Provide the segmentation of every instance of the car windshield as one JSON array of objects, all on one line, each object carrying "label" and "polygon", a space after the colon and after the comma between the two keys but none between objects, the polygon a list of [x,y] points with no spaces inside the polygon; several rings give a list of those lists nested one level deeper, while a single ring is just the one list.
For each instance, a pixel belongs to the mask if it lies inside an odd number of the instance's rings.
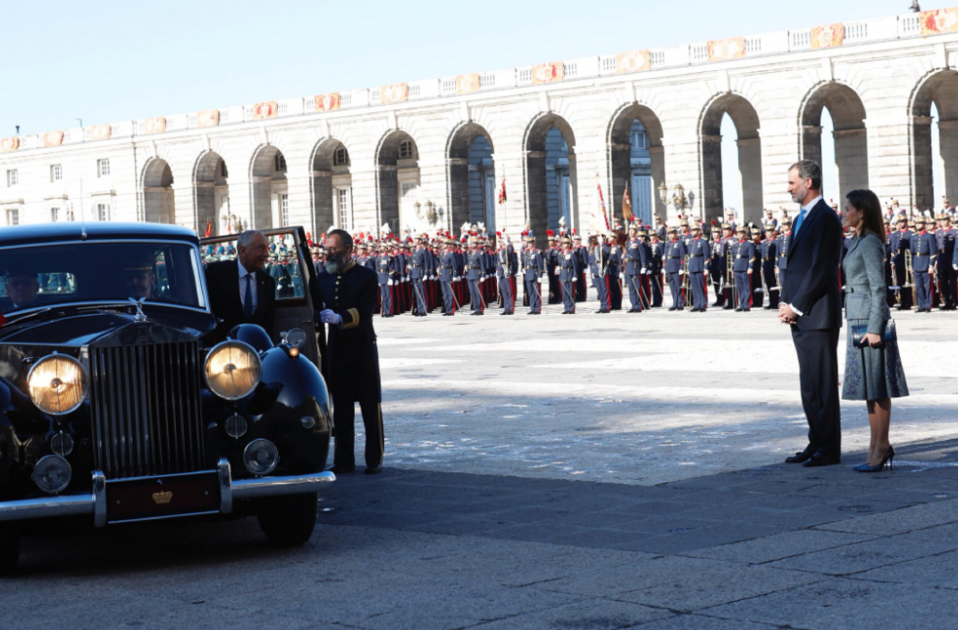
[{"label": "car windshield", "polygon": [[88,241],[81,243],[70,243],[0,249],[0,312],[7,313],[48,306],[77,303],[125,302],[131,299],[204,309],[206,302],[199,281],[199,267],[194,247],[184,243],[178,244],[134,241],[121,243]]}]

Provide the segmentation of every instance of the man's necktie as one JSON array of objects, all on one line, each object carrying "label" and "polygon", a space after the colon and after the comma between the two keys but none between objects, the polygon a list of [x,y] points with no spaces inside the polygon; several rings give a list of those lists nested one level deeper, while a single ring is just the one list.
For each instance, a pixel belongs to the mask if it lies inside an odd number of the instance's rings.
[{"label": "man's necktie", "polygon": [[793,235],[797,235],[797,234],[805,219],[808,212],[809,211],[802,207],[800,214],[795,223],[793,231]]},{"label": "man's necktie", "polygon": [[252,292],[252,282],[253,274],[246,274],[246,284],[244,300],[244,314],[246,321],[250,320],[254,312],[254,308]]}]

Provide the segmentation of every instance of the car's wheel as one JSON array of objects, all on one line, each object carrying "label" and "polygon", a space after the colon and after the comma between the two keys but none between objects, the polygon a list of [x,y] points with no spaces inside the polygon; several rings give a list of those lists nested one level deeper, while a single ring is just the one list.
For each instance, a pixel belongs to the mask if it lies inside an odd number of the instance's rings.
[{"label": "car's wheel", "polygon": [[262,500],[258,507],[257,515],[261,529],[271,543],[278,546],[299,546],[305,544],[310,538],[313,532],[317,518],[318,504],[318,493],[269,498]]},{"label": "car's wheel", "polygon": [[0,575],[6,575],[12,573],[16,570],[18,564],[20,552],[20,534],[19,523],[9,522],[0,522]]}]

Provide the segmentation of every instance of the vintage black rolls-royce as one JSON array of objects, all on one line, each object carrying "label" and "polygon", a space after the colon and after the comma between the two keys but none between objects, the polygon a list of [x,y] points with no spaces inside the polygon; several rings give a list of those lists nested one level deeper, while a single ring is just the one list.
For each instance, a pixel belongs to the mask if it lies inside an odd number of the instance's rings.
[{"label": "vintage black rolls-royce", "polygon": [[[332,403],[318,365],[320,352],[313,326],[309,284],[316,281],[301,228],[269,235],[284,251],[289,281],[284,299],[277,299],[276,331],[245,325],[235,328],[226,341],[212,346],[203,339],[217,324],[208,301],[201,245],[193,231],[171,226],[107,223],[64,223],[0,229],[0,384],[0,571],[9,571],[18,564],[21,536],[46,519],[77,516],[97,527],[141,521],[194,516],[256,516],[269,541],[285,545],[305,543],[314,531],[318,491],[336,478],[325,470],[331,431]],[[217,243],[202,244],[208,255]]]}]

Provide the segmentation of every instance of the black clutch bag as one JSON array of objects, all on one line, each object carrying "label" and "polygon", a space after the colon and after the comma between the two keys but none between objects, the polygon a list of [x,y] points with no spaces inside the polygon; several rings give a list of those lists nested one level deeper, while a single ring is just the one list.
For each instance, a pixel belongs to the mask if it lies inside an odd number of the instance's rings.
[{"label": "black clutch bag", "polygon": [[[850,333],[852,337],[853,346],[857,348],[870,347],[867,344],[863,346],[862,341],[865,335],[868,334],[868,324],[852,325],[850,329]],[[882,344],[890,342],[897,342],[897,331],[894,319],[889,319],[886,325],[884,333],[881,338]]]}]

